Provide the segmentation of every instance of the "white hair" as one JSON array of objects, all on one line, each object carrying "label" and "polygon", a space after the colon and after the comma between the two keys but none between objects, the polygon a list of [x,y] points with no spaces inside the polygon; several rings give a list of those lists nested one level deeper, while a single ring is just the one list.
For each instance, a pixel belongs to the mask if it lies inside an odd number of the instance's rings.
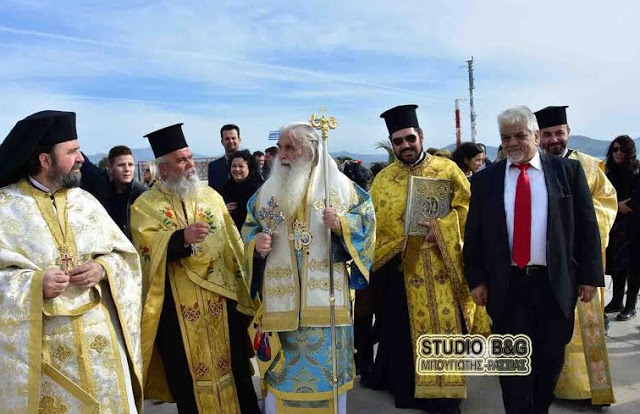
[{"label": "white hair", "polygon": [[500,131],[504,126],[524,123],[531,134],[539,131],[537,120],[533,112],[526,106],[517,106],[505,110],[499,114],[497,118]]},{"label": "white hair", "polygon": [[303,153],[311,155],[312,165],[315,164],[318,152],[319,137],[314,127],[307,122],[295,122],[289,123],[283,126],[280,131],[280,136],[289,136],[302,145]]},{"label": "white hair", "polygon": [[[160,178],[169,190],[184,200],[197,195],[201,185],[197,169],[193,167],[193,175],[189,175],[190,170],[186,170],[181,174],[176,174],[167,168],[165,171],[165,176]],[[156,165],[166,165],[169,160],[168,154],[155,158]]]},{"label": "white hair", "polygon": [[309,123],[301,122],[295,122],[284,125],[280,131],[280,137],[289,137],[297,148],[301,146],[303,156],[291,161],[287,165],[283,165],[281,160],[277,157],[272,161],[271,172],[262,189],[263,194],[275,197],[278,201],[283,212],[287,217],[295,215],[305,198],[313,165],[317,162],[319,138],[315,130]]},{"label": "white hair", "polygon": [[[169,159],[168,154],[165,154],[165,155],[158,157],[155,159],[155,163],[158,168],[157,169],[157,173],[156,178],[161,178],[159,179],[164,180],[160,171],[160,165],[164,165],[166,167]],[[166,170],[166,168],[165,167],[165,172]]]},{"label": "white hair", "polygon": [[168,160],[167,154],[156,158],[155,161],[155,163],[156,165],[161,164],[166,164],[166,163]]}]

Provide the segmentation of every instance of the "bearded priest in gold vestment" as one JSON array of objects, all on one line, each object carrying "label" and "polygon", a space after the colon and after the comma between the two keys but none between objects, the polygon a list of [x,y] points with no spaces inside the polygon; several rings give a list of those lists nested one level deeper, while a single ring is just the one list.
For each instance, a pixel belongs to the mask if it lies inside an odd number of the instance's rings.
[{"label": "bearded priest in gold vestment", "polygon": [[[144,364],[145,393],[148,398],[176,402],[180,413],[243,414],[259,411],[250,376],[247,328],[251,318],[243,319],[239,312],[252,316],[253,309],[241,267],[243,259],[243,245],[239,234],[221,196],[198,179],[191,153],[179,123],[154,132],[147,135],[155,156],[161,180],[138,198],[132,207],[131,226],[134,243],[140,254],[143,269],[145,298],[142,325],[142,348]],[[243,382],[236,384],[235,375],[241,362]]]},{"label": "bearded priest in gold vestment", "polygon": [[[555,391],[555,396],[564,399],[591,399],[592,404],[597,405],[612,404],[615,400],[613,392],[605,335],[602,304],[605,289],[601,288],[597,299],[590,302],[578,301],[575,316],[575,324],[572,338],[565,348],[565,361]],[[540,129],[540,145],[545,153],[577,160],[583,167],[592,197],[600,234],[602,254],[604,259],[610,231],[616,216],[618,204],[615,189],[604,173],[604,165],[602,161],[573,149],[568,148],[570,129],[567,121],[566,110],[567,106],[550,106],[540,110],[535,113]]]},{"label": "bearded priest in gold vestment", "polygon": [[[430,412],[456,413],[461,399],[466,398],[466,378],[460,375],[422,375],[415,372],[416,354],[415,343],[421,334],[443,334],[451,335],[467,333],[489,334],[489,321],[485,308],[476,306],[469,291],[462,267],[462,243],[470,195],[469,183],[463,172],[451,160],[427,154],[423,151],[423,133],[419,127],[414,105],[403,105],[387,111],[380,116],[385,119],[397,160],[378,174],[372,184],[371,193],[377,218],[376,245],[371,283],[376,293],[376,318],[379,324],[379,346],[373,372],[370,377],[370,387],[390,389],[394,395],[396,407],[421,409]],[[446,216],[422,224],[430,228],[427,236],[404,236],[404,226],[409,176],[415,176],[449,180],[452,186],[451,208]]]},{"label": "bearded priest in gold vestment", "polygon": [[142,408],[142,361],[140,349],[140,327],[142,282],[139,259],[135,249],[95,198],[77,187],[80,183],[80,166],[84,160],[79,150],[74,112],[42,111],[19,121],[0,147],[0,217],[0,340],[0,370],[3,380],[0,389],[0,413],[139,413]]}]

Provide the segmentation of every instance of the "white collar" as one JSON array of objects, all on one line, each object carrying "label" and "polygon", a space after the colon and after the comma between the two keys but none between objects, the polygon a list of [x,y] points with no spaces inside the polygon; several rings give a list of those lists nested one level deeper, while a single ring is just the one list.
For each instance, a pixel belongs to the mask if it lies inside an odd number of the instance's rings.
[{"label": "white collar", "polygon": [[420,155],[416,161],[414,163],[410,164],[404,163],[403,161],[399,161],[410,167],[414,167],[418,165],[424,160],[426,156],[426,152],[422,151]]},{"label": "white collar", "polygon": [[42,191],[48,193],[50,193],[50,190],[45,186],[34,178],[35,177],[30,176],[28,177],[32,185]]},{"label": "white collar", "polygon": [[[538,170],[542,170],[541,159],[540,155],[537,149],[533,157],[528,163],[529,164],[534,168]],[[508,170],[513,163],[507,158],[507,168]]]}]

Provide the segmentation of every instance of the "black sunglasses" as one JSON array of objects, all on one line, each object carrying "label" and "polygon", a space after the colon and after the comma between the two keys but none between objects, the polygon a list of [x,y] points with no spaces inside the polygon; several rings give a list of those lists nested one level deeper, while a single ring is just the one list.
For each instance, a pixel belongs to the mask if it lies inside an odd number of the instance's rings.
[{"label": "black sunglasses", "polygon": [[616,146],[617,147],[612,147],[612,153],[622,152],[623,153],[627,153],[622,147]]},{"label": "black sunglasses", "polygon": [[417,138],[417,136],[413,134],[412,134],[405,137],[398,137],[394,138],[391,140],[393,144],[393,145],[398,146],[402,145],[402,144],[405,140],[409,143],[412,144],[416,142]]}]

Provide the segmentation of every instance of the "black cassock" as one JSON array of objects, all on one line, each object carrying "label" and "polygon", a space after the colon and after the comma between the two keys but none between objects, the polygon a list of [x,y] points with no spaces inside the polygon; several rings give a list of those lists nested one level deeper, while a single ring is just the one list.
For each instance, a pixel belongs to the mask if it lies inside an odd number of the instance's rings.
[{"label": "black cassock", "polygon": [[[171,393],[176,401],[179,414],[198,414],[197,406],[193,389],[193,381],[189,368],[176,311],[176,308],[169,281],[172,276],[167,272],[165,283],[165,295],[156,338],[156,344],[164,365],[167,382]],[[249,322],[247,317],[236,310],[236,303],[232,301],[227,301],[231,359],[232,371],[234,376],[240,408],[242,414],[261,414],[252,381],[252,369],[250,360],[247,327]],[[176,260],[188,256],[192,253],[190,248],[184,248],[184,238],[183,231],[177,231],[172,235],[167,252],[167,261]]]},{"label": "black cassock", "polygon": [[439,398],[435,399],[419,399],[414,397],[415,383],[415,363],[411,336],[409,315],[404,282],[404,276],[399,270],[401,261],[399,254],[371,275],[371,285],[375,292],[375,314],[379,343],[374,365],[366,385],[374,389],[388,389],[393,394],[396,408],[411,408],[446,414],[459,412],[460,399]]}]

